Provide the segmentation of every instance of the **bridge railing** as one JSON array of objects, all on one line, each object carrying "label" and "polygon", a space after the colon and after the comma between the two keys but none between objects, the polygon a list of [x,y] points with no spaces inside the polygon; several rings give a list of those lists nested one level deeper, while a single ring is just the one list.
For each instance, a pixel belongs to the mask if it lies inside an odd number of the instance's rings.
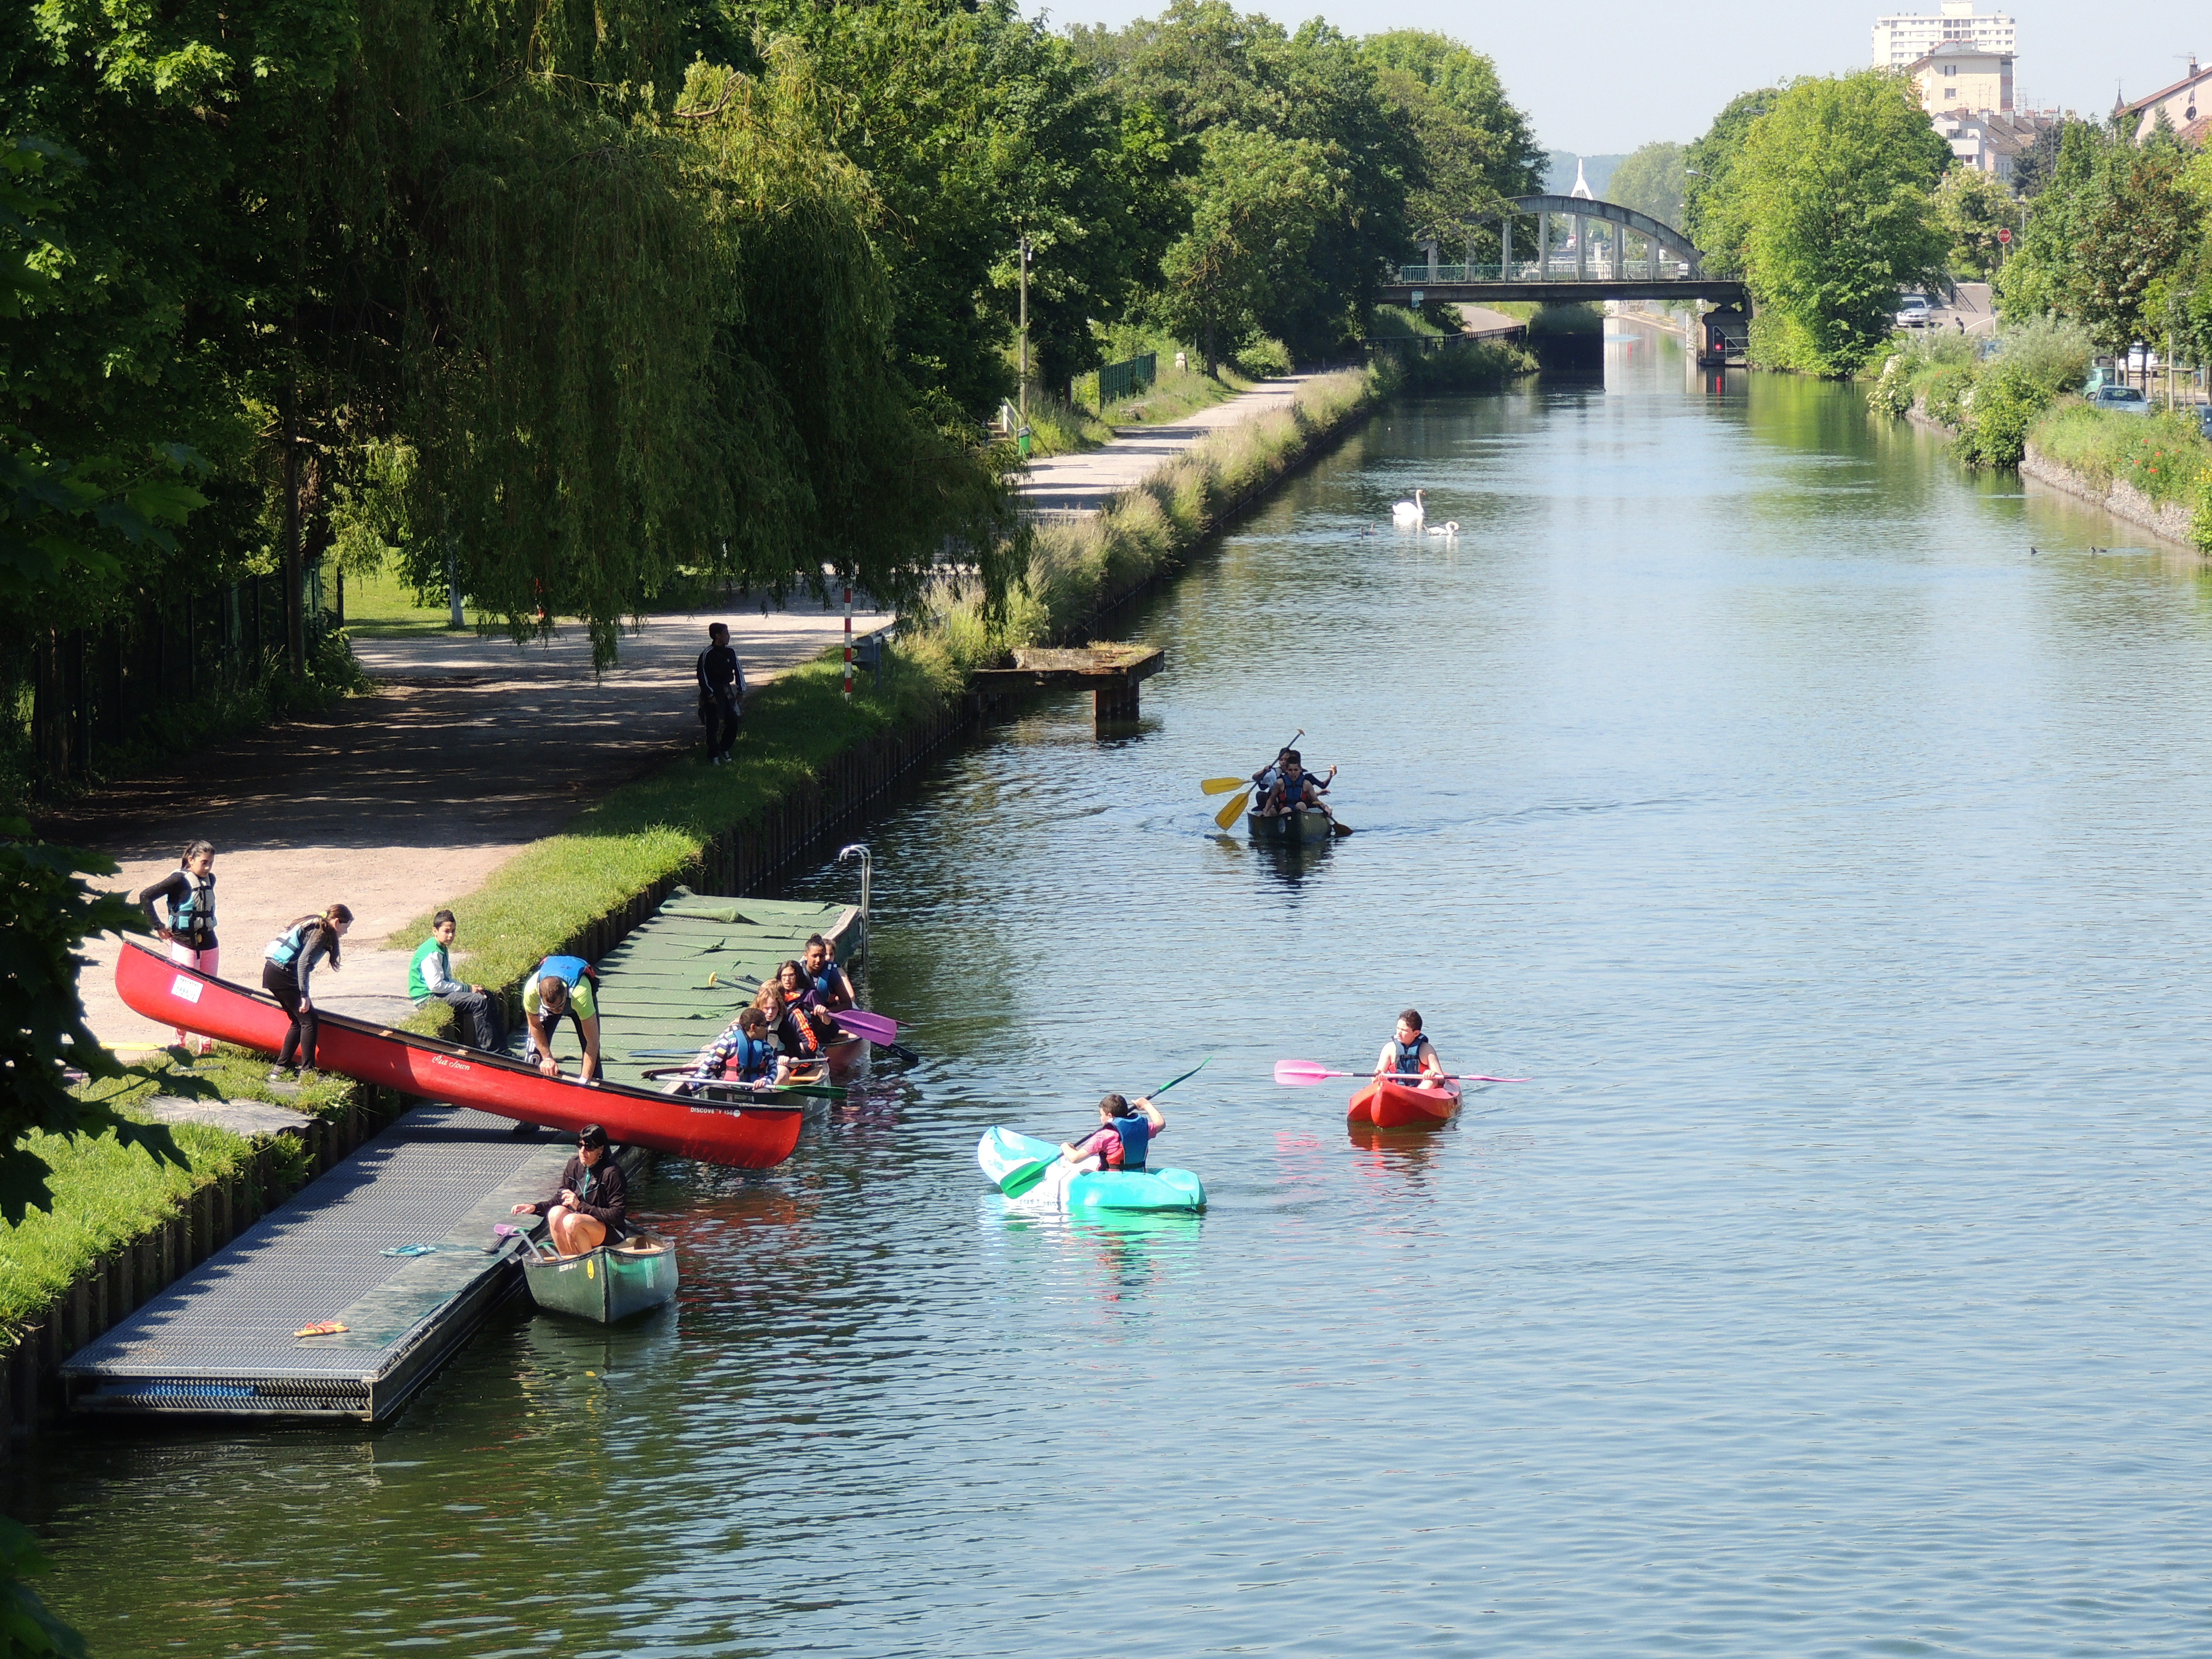
[{"label": "bridge railing", "polygon": [[1497,264],[1413,264],[1398,266],[1397,281],[1400,284],[1418,286],[1427,283],[1462,283],[1506,281],[1571,281],[1680,280],[1691,275],[1688,263],[1662,252],[1657,258],[1634,256],[1619,260],[1609,252],[1592,255],[1579,265],[1573,253],[1553,253],[1547,260],[1516,259],[1509,267]]}]

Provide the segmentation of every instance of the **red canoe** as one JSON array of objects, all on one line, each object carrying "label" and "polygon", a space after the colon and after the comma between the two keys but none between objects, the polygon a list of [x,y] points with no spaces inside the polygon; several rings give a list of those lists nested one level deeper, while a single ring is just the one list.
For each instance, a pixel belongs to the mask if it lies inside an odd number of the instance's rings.
[{"label": "red canoe", "polygon": [[1382,1128],[1430,1126],[1447,1121],[1460,1107],[1460,1084],[1454,1079],[1433,1087],[1412,1086],[1392,1081],[1377,1081],[1352,1097],[1347,1115],[1350,1123],[1369,1123]]},{"label": "red canoe", "polygon": [[[429,1099],[456,1103],[570,1133],[596,1122],[615,1140],[726,1166],[766,1169],[791,1155],[803,1125],[803,1104],[753,1103],[734,1106],[690,1101],[620,1084],[549,1078],[521,1060],[323,1012],[319,1018],[318,1059],[322,1068]],[[117,992],[131,1008],[160,1024],[178,1026],[272,1054],[280,1049],[289,1018],[272,999],[172,962],[136,940],[126,940],[117,966]]]}]

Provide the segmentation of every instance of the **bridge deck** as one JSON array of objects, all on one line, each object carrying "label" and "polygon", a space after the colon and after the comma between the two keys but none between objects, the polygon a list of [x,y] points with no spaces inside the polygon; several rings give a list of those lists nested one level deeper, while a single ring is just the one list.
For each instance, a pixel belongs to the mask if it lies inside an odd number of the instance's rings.
[{"label": "bridge deck", "polygon": [[1429,302],[1484,304],[1504,301],[1561,304],[1632,299],[1683,303],[1699,299],[1725,304],[1744,301],[1747,293],[1741,280],[1723,278],[1588,280],[1552,279],[1453,281],[1384,283],[1377,290],[1382,302],[1409,305],[1411,294],[1419,290]]}]

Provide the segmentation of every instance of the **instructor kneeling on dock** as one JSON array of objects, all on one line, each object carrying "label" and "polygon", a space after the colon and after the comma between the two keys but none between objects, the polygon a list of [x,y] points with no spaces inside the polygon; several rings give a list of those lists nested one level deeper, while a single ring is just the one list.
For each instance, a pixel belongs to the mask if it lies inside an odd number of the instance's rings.
[{"label": "instructor kneeling on dock", "polygon": [[522,1004],[528,1030],[525,1058],[547,1077],[559,1077],[560,1066],[551,1053],[550,1033],[566,1016],[574,1021],[583,1048],[580,1079],[588,1083],[597,1077],[599,1068],[599,1020],[588,964],[581,957],[557,956],[546,958],[532,975],[523,991]]},{"label": "instructor kneeling on dock", "polygon": [[538,1203],[514,1205],[511,1213],[548,1215],[550,1233],[561,1255],[580,1255],[604,1244],[618,1243],[628,1235],[626,1178],[619,1164],[609,1156],[609,1138],[603,1127],[593,1124],[580,1132],[578,1153],[565,1166],[556,1194]]}]

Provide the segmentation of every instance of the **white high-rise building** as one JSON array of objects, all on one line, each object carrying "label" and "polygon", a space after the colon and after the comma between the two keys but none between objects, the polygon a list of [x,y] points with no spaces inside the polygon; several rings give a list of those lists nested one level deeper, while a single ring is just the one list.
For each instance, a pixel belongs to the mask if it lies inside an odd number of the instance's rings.
[{"label": "white high-rise building", "polygon": [[1906,14],[1879,17],[1872,29],[1872,62],[1875,67],[1901,69],[1950,43],[1959,43],[2008,54],[2015,53],[2015,24],[2012,16],[2000,13],[1975,14],[1972,0],[1942,0],[1939,15]]}]

